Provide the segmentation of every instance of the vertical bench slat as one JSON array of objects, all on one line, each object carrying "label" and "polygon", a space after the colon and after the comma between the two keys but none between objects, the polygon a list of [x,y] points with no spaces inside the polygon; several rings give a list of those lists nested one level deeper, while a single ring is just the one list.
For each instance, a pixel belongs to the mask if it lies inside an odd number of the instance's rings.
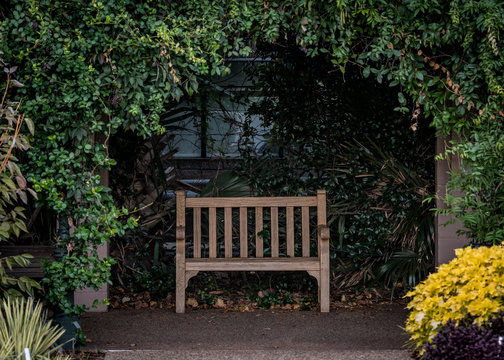
[{"label": "vertical bench slat", "polygon": [[194,208],[193,211],[193,233],[194,239],[193,250],[194,258],[201,258],[201,208]]},{"label": "vertical bench slat", "polygon": [[231,258],[232,256],[232,208],[228,207],[227,206],[224,210],[224,229],[225,251],[225,258]]},{"label": "vertical bench slat", "polygon": [[279,257],[279,239],[278,218],[278,207],[271,207],[271,256],[274,257]]},{"label": "vertical bench slat", "polygon": [[259,234],[263,229],[263,208],[261,207],[256,207],[255,210],[255,228],[256,250],[256,257],[263,257],[263,238]]},{"label": "vertical bench slat", "polygon": [[287,208],[286,206],[286,225],[287,229],[286,229],[287,251],[287,255],[290,257],[294,257],[294,209],[292,206],[288,206]]},{"label": "vertical bench slat", "polygon": [[247,208],[245,207],[240,207],[240,257],[244,258],[248,257],[248,246],[247,241],[248,233]]},{"label": "vertical bench slat", "polygon": [[212,258],[216,258],[217,256],[217,240],[216,242],[217,236],[217,227],[216,212],[216,208],[214,207],[210,207],[209,210],[209,257]]},{"label": "vertical bench slat", "polygon": [[309,211],[309,207],[302,207],[302,256],[305,257],[310,257],[310,236]]}]

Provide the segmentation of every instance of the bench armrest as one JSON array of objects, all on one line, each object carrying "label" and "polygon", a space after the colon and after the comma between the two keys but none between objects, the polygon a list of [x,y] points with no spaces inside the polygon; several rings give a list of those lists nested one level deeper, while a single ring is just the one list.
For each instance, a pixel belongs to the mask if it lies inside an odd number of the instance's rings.
[{"label": "bench armrest", "polygon": [[177,226],[176,229],[176,241],[185,241],[185,226]]},{"label": "bench armrest", "polygon": [[330,230],[328,226],[326,225],[318,225],[318,233],[322,241],[323,240],[329,240],[330,238]]}]

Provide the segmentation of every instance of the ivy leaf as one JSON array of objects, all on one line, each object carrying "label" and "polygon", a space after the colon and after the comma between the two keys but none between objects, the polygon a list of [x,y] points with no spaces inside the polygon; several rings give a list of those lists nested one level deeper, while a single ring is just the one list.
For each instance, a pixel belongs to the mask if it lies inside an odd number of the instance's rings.
[{"label": "ivy leaf", "polygon": [[25,87],[23,86],[25,85],[20,82],[14,79],[10,80],[10,83],[15,87],[20,88]]},{"label": "ivy leaf", "polygon": [[16,186],[14,182],[8,177],[3,177],[2,180],[8,188],[12,189],[16,189]]},{"label": "ivy leaf", "polygon": [[406,103],[406,99],[403,94],[404,93],[400,92],[398,94],[398,98],[399,102],[401,105],[405,105]]},{"label": "ivy leaf", "polygon": [[365,68],[364,67],[363,74],[364,78],[368,78],[370,74],[370,66],[369,66]]},{"label": "ivy leaf", "polygon": [[18,195],[21,200],[24,204],[28,204],[28,201],[26,193],[27,192],[21,191],[17,193],[19,194]]},{"label": "ivy leaf", "polygon": [[34,135],[34,124],[32,120],[28,118],[24,118],[24,120],[26,124],[31,135]]},{"label": "ivy leaf", "polygon": [[38,199],[38,197],[37,193],[33,190],[29,188],[27,188],[27,191],[36,199]]},{"label": "ivy leaf", "polygon": [[16,181],[20,189],[25,189],[27,185],[27,181],[26,180],[23,176],[20,175],[16,175],[18,176],[15,176]]}]

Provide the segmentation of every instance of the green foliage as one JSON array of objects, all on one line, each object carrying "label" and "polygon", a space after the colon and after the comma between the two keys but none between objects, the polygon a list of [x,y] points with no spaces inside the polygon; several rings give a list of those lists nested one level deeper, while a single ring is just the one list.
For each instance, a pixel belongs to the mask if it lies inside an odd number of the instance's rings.
[{"label": "green foliage", "polygon": [[29,254],[23,254],[15,256],[0,257],[0,290],[3,297],[12,298],[27,295],[34,297],[34,289],[41,289],[40,284],[36,281],[25,276],[17,278],[7,273],[7,269],[12,270],[13,266],[20,266],[25,267],[29,265],[33,256]]},{"label": "green foliage", "polygon": [[204,304],[210,305],[214,305],[217,301],[217,297],[211,293],[211,292],[216,290],[217,288],[214,277],[211,276],[206,279],[206,284],[201,288],[197,290],[197,293],[199,297],[201,302]]},{"label": "green foliage", "polygon": [[451,179],[448,185],[450,189],[456,189],[446,195],[445,200],[449,207],[448,211],[440,209],[439,213],[452,212],[463,223],[464,229],[460,231],[472,240],[472,244],[482,244],[486,245],[499,244],[504,240],[504,219],[502,215],[504,211],[504,174],[502,170],[504,166],[504,129],[500,121],[493,126],[485,125],[486,129],[481,129],[471,135],[455,143],[453,149],[449,150],[448,154],[459,154],[463,165],[460,169],[454,168],[451,172]]},{"label": "green foliage", "polygon": [[209,183],[203,188],[200,194],[201,197],[232,197],[251,196],[251,189],[248,183],[247,179],[243,178],[231,171],[227,171],[217,175],[215,178],[210,179]]},{"label": "green foliage", "polygon": [[[88,253],[96,259],[95,247],[114,237],[123,235],[125,230],[134,226],[136,221],[120,219],[128,213],[117,208],[108,188],[100,185],[101,174],[115,164],[108,151],[109,137],[120,129],[131,130],[142,136],[163,132],[160,118],[168,104],[176,103],[183,94],[192,95],[198,88],[197,76],[208,76],[224,74],[230,72],[223,62],[223,56],[246,54],[252,51],[240,33],[253,26],[247,16],[252,12],[258,14],[263,5],[251,1],[247,2],[236,1],[216,3],[209,1],[190,1],[183,4],[160,1],[139,2],[127,0],[114,2],[84,1],[37,1],[13,0],[6,6],[1,25],[3,35],[1,48],[9,62],[20,66],[18,78],[27,84],[17,92],[25,99],[22,109],[37,121],[37,130],[30,155],[31,162],[24,168],[33,187],[40,195],[39,204],[47,206],[76,225],[75,231],[59,244],[71,250],[71,258],[77,274],[88,273],[84,267],[93,264],[94,272],[103,270],[108,267],[88,258]],[[58,273],[48,268],[47,286],[51,287],[57,282]],[[62,296],[72,289],[69,284],[62,290],[54,289],[51,298],[56,301],[56,292]],[[72,281],[72,286],[99,285],[95,282]],[[95,278],[105,280],[105,273],[98,273]],[[234,36],[231,40],[228,36],[231,32]]]},{"label": "green foliage", "polygon": [[4,68],[4,73],[6,73],[6,80],[4,94],[0,106],[0,157],[1,161],[0,170],[0,191],[2,195],[0,199],[0,241],[7,241],[11,236],[19,237],[21,232],[27,232],[25,221],[26,217],[24,212],[25,208],[19,205],[20,200],[26,205],[28,202],[28,194],[36,195],[33,190],[27,187],[27,182],[22,173],[19,166],[19,161],[13,152],[20,151],[27,151],[30,146],[28,141],[28,137],[21,132],[21,127],[23,123],[27,124],[31,135],[34,135],[33,123],[18,112],[19,102],[10,101],[6,97],[11,87],[21,87],[24,85],[12,78],[17,67],[8,67],[1,58],[0,60],[0,66]]},{"label": "green foliage", "polygon": [[[273,280],[271,273],[268,280],[269,286],[265,285],[265,279],[257,275],[255,277],[255,281],[244,286],[245,296],[250,300],[256,303],[258,307],[269,309],[274,306],[278,305],[282,307],[288,304],[295,304],[297,301],[300,305],[299,310],[310,310],[312,305],[316,302],[310,297],[300,297],[298,302],[293,296],[293,291],[298,291],[302,288],[309,292],[317,292],[317,281],[308,276],[297,278],[290,277],[283,275],[276,276]],[[294,288],[292,284],[296,285]]]},{"label": "green foliage", "polygon": [[[111,258],[100,259],[96,252],[92,252],[86,256],[72,254],[63,257],[62,261],[45,262],[44,270],[45,276],[42,281],[48,288],[45,297],[53,304],[57,306],[69,316],[75,316],[80,315],[85,312],[86,308],[84,305],[76,305],[69,299],[69,295],[72,295],[74,290],[88,287],[94,290],[99,290],[100,286],[107,282],[111,284],[110,277],[110,269],[114,262]],[[98,300],[95,300],[94,306],[98,304]]]},{"label": "green foliage", "polygon": [[46,314],[42,309],[42,305],[23,298],[17,298],[15,299],[3,299],[1,304],[0,313],[0,342],[2,345],[0,348],[0,356],[3,358],[24,358],[24,348],[28,348],[33,359],[49,359],[50,355],[56,352],[60,348],[55,344],[65,331],[57,326],[53,326],[51,322],[47,320]]},{"label": "green foliage", "polygon": [[[27,182],[22,173],[19,166],[19,161],[13,152],[20,151],[25,151],[29,149],[28,137],[21,131],[22,123],[26,124],[31,135],[34,136],[34,127],[31,120],[18,113],[20,102],[13,102],[7,98],[10,87],[21,87],[25,86],[13,77],[16,70],[16,66],[10,67],[0,57],[0,64],[6,75],[6,80],[4,92],[0,106],[0,191],[2,195],[0,199],[0,242],[8,241],[12,237],[19,237],[21,232],[27,232],[25,208],[18,203],[28,204],[28,193],[36,198],[36,193],[27,186]],[[6,272],[5,266],[10,270],[15,266],[28,266],[32,257],[29,253],[16,256],[2,257],[0,252],[0,289],[3,296],[10,297],[20,296],[24,293],[34,297],[34,288],[41,288],[37,282],[27,277],[16,278]]]},{"label": "green foliage", "polygon": [[149,269],[138,269],[130,274],[126,274],[123,279],[125,285],[134,292],[138,293],[144,291],[149,291],[152,300],[165,299],[169,291],[174,291],[175,287],[175,273],[171,268],[170,270],[163,266],[158,266],[154,265]]},{"label": "green foliage", "polygon": [[175,287],[175,272],[171,269],[168,268],[162,263],[155,265],[147,266],[143,266],[141,262],[139,261],[133,271],[124,275],[121,280],[131,291],[136,292],[148,291],[152,299],[155,300],[166,298],[169,291],[174,291]]},{"label": "green foliage", "polygon": [[[468,1],[389,1],[373,0],[274,2],[225,0],[183,1],[49,1],[12,0],[3,6],[1,49],[10,65],[19,65],[18,80],[28,84],[17,91],[24,99],[22,110],[35,120],[37,131],[25,173],[40,197],[40,202],[79,225],[63,246],[71,245],[76,253],[85,258],[88,250],[122,233],[134,223],[124,224],[107,188],[100,185],[100,173],[115,164],[108,151],[108,137],[122,127],[144,136],[163,131],[159,123],[164,107],[178,101],[183,94],[191,95],[199,88],[198,77],[226,74],[229,70],[223,61],[225,57],[251,55],[256,40],[272,43],[294,42],[310,57],[322,55],[344,74],[351,72],[349,64],[356,65],[364,76],[393,87],[396,111],[410,114],[413,127],[419,126],[422,113],[437,128],[439,135],[459,132],[463,147],[454,147],[470,158],[468,162],[479,166],[464,166],[462,173],[454,173],[451,186],[482,189],[481,195],[453,200],[455,210],[448,210],[463,219],[472,236],[483,237],[485,242],[496,242],[500,237],[502,224],[492,217],[492,231],[482,225],[488,204],[494,213],[502,210],[500,191],[493,191],[499,184],[500,155],[479,144],[491,144],[492,133],[499,142],[501,130],[498,115],[503,103],[503,55],[500,34],[504,26],[504,9],[496,0]],[[370,211],[365,221],[370,224],[362,232],[358,226],[353,231],[364,237],[373,237],[371,224],[385,222],[378,213]],[[298,177],[293,173],[281,180],[270,177],[271,183],[280,189],[284,179],[289,186],[283,192],[294,189]],[[349,175],[345,181],[358,187],[368,181]],[[338,121],[332,121],[323,133],[333,131]],[[304,136],[295,127],[292,136]],[[383,243],[386,233],[382,233],[377,241]],[[390,118],[389,129],[393,129],[394,120]],[[415,203],[412,199],[405,197],[404,202]]]},{"label": "green foliage", "polygon": [[208,293],[206,288],[204,289],[198,289],[197,293],[200,299],[203,304],[212,305],[213,305],[217,302],[217,298],[215,295]]},{"label": "green foliage", "polygon": [[[269,290],[264,290],[259,292],[256,296],[254,300],[257,302],[257,306],[262,307],[266,309],[270,309],[273,305],[279,305],[283,306],[287,304],[294,304],[295,302],[291,295],[289,291],[282,290],[282,291]],[[304,306],[303,307],[303,311],[306,306],[305,302],[303,302]]]},{"label": "green foliage", "polygon": [[450,319],[457,323],[469,316],[474,324],[483,325],[492,317],[498,314],[503,308],[504,289],[501,285],[504,280],[504,247],[500,245],[490,247],[468,248],[455,250],[457,257],[448,264],[444,264],[439,267],[437,272],[432,274],[412,291],[405,296],[412,297],[408,307],[411,311],[406,324],[406,330],[410,335],[411,342],[415,344],[416,348],[420,348],[433,339],[437,333]]},{"label": "green foliage", "polygon": [[[265,129],[266,145],[263,154],[255,153],[248,138],[242,139],[241,155],[244,159],[241,176],[247,177],[257,193],[295,195],[313,192],[320,187],[328,191],[329,206],[328,219],[338,237],[333,237],[331,247],[333,257],[339,258],[335,273],[337,285],[354,285],[361,281],[379,279],[384,284],[394,286],[399,280],[412,287],[429,272],[433,263],[433,220],[429,204],[421,202],[433,191],[432,143],[425,142],[425,137],[432,139],[432,134],[424,124],[416,131],[410,130],[410,120],[393,110],[395,102],[388,87],[363,79],[357,71],[349,69],[344,79],[340,74],[332,72],[333,66],[324,55],[315,58],[317,66],[309,65],[315,59],[309,59],[297,47],[292,46],[278,53],[275,59],[258,68],[250,77],[256,81],[253,94],[258,90],[264,96],[249,108],[249,115],[258,115]],[[256,135],[245,129],[244,134]]]},{"label": "green foliage", "polygon": [[165,299],[169,292],[175,290],[175,272],[173,266],[166,265],[166,250],[160,245],[160,239],[149,239],[144,227],[139,226],[129,232],[118,241],[113,244],[118,248],[112,252],[116,254],[114,258],[115,264],[113,270],[113,281],[115,286],[121,286],[130,291],[138,293],[144,291],[148,291],[152,300]]},{"label": "green foliage", "polygon": [[435,1],[417,0],[405,2],[395,1],[354,1],[344,2],[308,1],[303,9],[305,17],[300,23],[299,43],[307,47],[307,54],[327,53],[331,55],[333,63],[345,72],[350,64],[357,64],[365,77],[370,76],[397,89],[398,111],[410,114],[414,125],[421,113],[431,120],[441,136],[456,132],[461,141],[448,142],[448,147],[463,158],[461,171],[452,171],[452,180],[448,185],[447,203],[451,206],[445,212],[460,218],[475,243],[496,244],[502,241],[503,224],[501,220],[503,198],[501,193],[502,175],[502,153],[499,149],[502,131],[504,63],[501,36],[504,25],[504,9],[498,1]]}]

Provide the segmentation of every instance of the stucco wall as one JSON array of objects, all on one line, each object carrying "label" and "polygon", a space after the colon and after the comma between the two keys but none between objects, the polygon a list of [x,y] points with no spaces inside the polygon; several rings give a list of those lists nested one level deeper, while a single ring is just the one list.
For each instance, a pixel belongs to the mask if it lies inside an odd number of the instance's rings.
[{"label": "stucco wall", "polygon": [[[92,304],[96,298],[100,301],[109,297],[109,287],[107,283],[106,283],[97,291],[87,288],[82,290],[78,290],[74,292],[74,300],[75,304],[81,305],[85,305],[89,308],[91,312],[103,312],[107,311],[107,305],[101,305],[96,308],[92,308]],[[99,258],[103,258],[109,256],[109,245],[110,244],[106,243],[97,249]],[[109,186],[109,176],[108,171],[104,169],[100,173],[100,185],[105,186]]]},{"label": "stucco wall", "polygon": [[[455,257],[454,249],[467,245],[467,238],[457,235],[457,230],[462,228],[460,221],[453,224],[445,225],[448,221],[452,220],[452,217],[445,215],[439,215],[436,219],[435,225],[436,247],[436,266],[448,262]],[[436,193],[439,197],[436,204],[437,208],[444,208],[445,206],[442,200],[446,193],[446,184],[449,179],[448,170],[459,168],[459,159],[450,156],[448,160],[436,161]],[[451,139],[438,137],[436,140],[436,154],[445,153],[445,143]]]},{"label": "stucco wall", "polygon": [[[109,289],[108,284],[105,284],[97,291],[87,288],[82,290],[78,290],[74,292],[74,299],[75,303],[81,305],[85,305],[90,308],[90,312],[103,312],[107,311],[107,306],[101,305],[96,308],[92,308],[92,305],[95,299],[102,300],[108,298],[109,294]],[[98,248],[98,255],[102,258],[108,256],[109,252],[108,242]]]}]

